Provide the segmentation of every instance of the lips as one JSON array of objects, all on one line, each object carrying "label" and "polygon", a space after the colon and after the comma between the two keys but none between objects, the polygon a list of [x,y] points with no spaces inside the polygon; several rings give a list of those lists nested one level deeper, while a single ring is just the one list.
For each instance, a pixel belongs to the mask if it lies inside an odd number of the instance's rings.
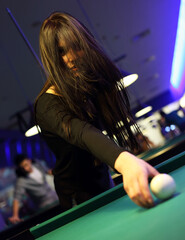
[{"label": "lips", "polygon": [[76,66],[72,66],[74,67],[70,68],[70,70],[77,71],[77,67]]}]

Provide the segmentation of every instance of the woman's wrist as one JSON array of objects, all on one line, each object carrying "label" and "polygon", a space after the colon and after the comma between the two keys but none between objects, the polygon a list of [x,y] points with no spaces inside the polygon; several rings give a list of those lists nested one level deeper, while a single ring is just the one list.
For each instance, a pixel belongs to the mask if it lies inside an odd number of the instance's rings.
[{"label": "woman's wrist", "polygon": [[114,167],[116,170],[122,174],[123,174],[125,168],[126,162],[126,161],[131,154],[129,152],[125,151],[123,152],[121,152],[117,158],[115,162]]}]

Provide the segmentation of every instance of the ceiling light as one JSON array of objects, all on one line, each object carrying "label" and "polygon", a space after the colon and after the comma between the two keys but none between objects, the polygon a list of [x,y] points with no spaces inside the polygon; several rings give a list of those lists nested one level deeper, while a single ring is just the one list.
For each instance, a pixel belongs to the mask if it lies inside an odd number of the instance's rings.
[{"label": "ceiling light", "polygon": [[185,95],[180,99],[179,103],[182,108],[185,108]]},{"label": "ceiling light", "polygon": [[152,106],[143,105],[145,106],[142,105],[140,106],[139,107],[139,108],[135,115],[137,118],[138,118],[146,114],[146,113],[150,113],[148,112],[152,111]]},{"label": "ceiling light", "polygon": [[133,83],[138,79],[138,74],[131,74],[127,76],[126,76],[120,80],[123,84],[125,86],[123,87],[127,87]]},{"label": "ceiling light", "polygon": [[36,135],[40,132],[41,132],[41,130],[39,126],[38,125],[36,126],[37,125],[34,126],[25,132],[25,135],[26,137],[30,137]]},{"label": "ceiling light", "polygon": [[129,73],[121,69],[120,68],[121,75],[122,73],[123,78],[121,78],[117,85],[118,85],[119,90],[121,90],[121,86],[119,86],[119,84],[124,86],[125,88],[132,84],[133,83],[138,79],[138,74],[135,74]]}]

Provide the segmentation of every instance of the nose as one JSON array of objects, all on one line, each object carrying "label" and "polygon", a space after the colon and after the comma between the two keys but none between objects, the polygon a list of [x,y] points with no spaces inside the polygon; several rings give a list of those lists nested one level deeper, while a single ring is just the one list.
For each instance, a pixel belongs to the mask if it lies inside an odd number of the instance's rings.
[{"label": "nose", "polygon": [[73,67],[74,63],[74,58],[73,57],[69,57],[67,61],[67,64],[69,68]]},{"label": "nose", "polygon": [[68,62],[71,63],[74,61],[74,58],[71,56],[68,57]]},{"label": "nose", "polygon": [[71,62],[75,60],[76,58],[76,56],[72,50],[70,50],[67,54],[68,61]]},{"label": "nose", "polygon": [[67,52],[69,53],[65,53],[67,54],[63,56],[63,59],[65,63],[66,63],[68,67],[72,67],[74,64],[74,62],[76,58],[75,54],[71,51]]}]

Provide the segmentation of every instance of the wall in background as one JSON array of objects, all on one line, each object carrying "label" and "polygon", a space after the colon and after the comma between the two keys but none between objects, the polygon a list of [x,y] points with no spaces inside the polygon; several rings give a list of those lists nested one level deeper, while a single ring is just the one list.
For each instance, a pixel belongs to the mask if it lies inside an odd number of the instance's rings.
[{"label": "wall in background", "polygon": [[55,162],[55,158],[53,154],[48,148],[46,144],[38,135],[33,137],[27,138],[24,135],[17,131],[0,131],[0,168],[9,167],[13,167],[14,165],[14,158],[17,154],[21,154],[22,153],[27,154],[29,158],[33,158],[40,159],[44,160],[48,166],[48,167],[52,168],[54,166]]}]

